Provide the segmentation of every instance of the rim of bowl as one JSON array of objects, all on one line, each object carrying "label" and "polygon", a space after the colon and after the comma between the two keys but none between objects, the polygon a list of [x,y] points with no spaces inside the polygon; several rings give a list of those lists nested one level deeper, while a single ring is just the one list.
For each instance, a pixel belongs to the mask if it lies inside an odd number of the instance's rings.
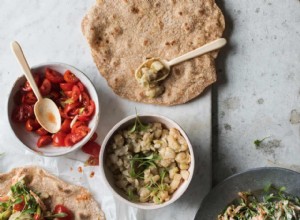
[{"label": "rim of bowl", "polygon": [[[105,184],[111,191],[116,198],[124,203],[137,208],[148,210],[157,209],[162,208],[169,205],[173,203],[181,197],[187,189],[191,182],[193,177],[195,164],[195,160],[194,156],[193,147],[186,133],[178,123],[173,120],[162,115],[152,114],[140,114],[138,115],[131,115],[126,117],[113,126],[107,134],[103,140],[99,158],[100,162],[100,171],[103,178]],[[171,197],[171,199],[161,204],[157,204],[145,203],[150,205],[143,205],[143,203],[138,203],[132,202],[128,200],[123,197],[117,192],[113,188],[106,177],[104,169],[105,164],[104,159],[104,153],[107,146],[114,133],[125,123],[137,117],[141,118],[144,117],[151,117],[165,120],[174,125],[178,127],[181,134],[185,139],[187,143],[190,152],[191,160],[189,171],[190,171],[189,179],[187,180],[185,185],[181,185],[176,191],[181,187],[181,191],[176,198]]]},{"label": "rim of bowl", "polygon": [[[289,169],[281,167],[276,167],[273,166],[269,167],[262,167],[252,168],[233,174],[230,176],[226,178],[220,182],[215,186],[213,187],[209,193],[213,191],[218,188],[222,187],[228,181],[239,176],[250,173],[255,172],[259,172],[265,170],[274,170],[278,171],[279,170],[288,172],[293,173],[300,175],[300,172],[299,172]],[[204,202],[207,196],[205,196],[202,203]]]},{"label": "rim of bowl", "polygon": [[92,86],[91,89],[95,92],[97,96],[96,97],[97,100],[92,100],[94,101],[96,106],[95,113],[94,118],[95,116],[95,126],[91,128],[90,132],[79,142],[78,141],[77,146],[73,145],[72,147],[68,147],[68,148],[69,149],[64,152],[58,153],[51,153],[51,155],[45,154],[46,153],[36,151],[25,145],[18,137],[15,132],[9,119],[11,116],[9,110],[8,112],[9,105],[9,101],[12,94],[12,91],[16,84],[21,78],[26,77],[23,75],[18,77],[13,84],[10,91],[6,104],[7,115],[9,124],[12,132],[22,147],[23,148],[37,155],[47,157],[51,157],[62,156],[72,152],[76,150],[88,142],[91,137],[97,128],[99,123],[101,108],[97,91],[94,85],[87,75],[77,68],[71,65],[59,62],[46,62],[48,63],[43,63],[36,65],[31,66],[30,69],[34,69],[43,68],[51,65],[56,66],[61,66],[73,72],[72,70],[76,70],[74,71],[79,72],[86,78],[86,80],[90,82]]}]

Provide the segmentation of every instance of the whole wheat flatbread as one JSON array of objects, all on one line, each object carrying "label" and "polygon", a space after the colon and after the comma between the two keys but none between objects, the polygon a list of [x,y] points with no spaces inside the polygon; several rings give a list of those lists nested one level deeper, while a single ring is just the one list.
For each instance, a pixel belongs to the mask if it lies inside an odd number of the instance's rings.
[{"label": "whole wheat flatbread", "polygon": [[214,64],[214,60],[217,56],[217,52],[210,53],[186,62],[177,65],[173,67],[169,76],[164,80],[162,84],[165,88],[165,92],[160,96],[156,98],[149,98],[144,95],[144,89],[140,87],[134,76],[135,69],[148,58],[157,57],[169,60],[197,48],[197,47],[221,37],[225,26],[224,18],[222,13],[213,0],[125,0],[119,1],[107,0],[99,1],[93,6],[82,21],[82,30],[91,48],[92,56],[99,70],[115,93],[124,98],[139,102],[149,103],[163,105],[174,105],[184,103],[196,97],[209,85],[216,81],[216,73]]},{"label": "whole wheat flatbread", "polygon": [[49,199],[45,200],[45,204],[49,210],[53,210],[56,204],[62,204],[69,208],[74,214],[76,220],[105,220],[104,214],[99,208],[96,202],[92,197],[92,196],[86,189],[82,187],[69,184],[61,180],[42,169],[37,167],[26,167],[24,168],[14,168],[11,172],[0,174],[0,195],[6,195],[9,191],[12,184],[12,180],[25,175],[27,185],[31,190],[42,193],[42,192],[46,192],[50,195]]}]

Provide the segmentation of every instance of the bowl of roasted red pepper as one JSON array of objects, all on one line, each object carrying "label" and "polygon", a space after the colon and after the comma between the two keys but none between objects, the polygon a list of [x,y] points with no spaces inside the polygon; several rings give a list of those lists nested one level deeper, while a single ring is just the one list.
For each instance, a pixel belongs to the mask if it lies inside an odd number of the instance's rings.
[{"label": "bowl of roasted red pepper", "polygon": [[57,156],[66,154],[77,149],[87,143],[92,137],[98,125],[100,112],[100,105],[97,93],[92,83],[84,73],[77,69],[69,65],[60,63],[49,63],[32,67],[31,71],[42,95],[43,96],[51,99],[55,102],[59,109],[61,117],[61,129],[56,133],[52,134],[46,131],[37,121],[34,114],[33,107],[37,100],[28,82],[24,76],[18,78],[13,87],[8,100],[8,116],[10,125],[14,133],[24,146],[29,150],[45,156]]}]

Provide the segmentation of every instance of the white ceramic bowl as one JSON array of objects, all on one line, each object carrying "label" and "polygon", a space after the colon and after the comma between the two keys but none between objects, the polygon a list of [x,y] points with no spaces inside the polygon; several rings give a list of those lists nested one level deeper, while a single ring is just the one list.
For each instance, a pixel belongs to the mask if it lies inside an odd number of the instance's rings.
[{"label": "white ceramic bowl", "polygon": [[113,177],[111,172],[106,165],[106,150],[110,143],[111,143],[111,139],[115,133],[119,130],[125,129],[134,124],[136,115],[131,115],[122,120],[113,127],[106,136],[102,144],[100,155],[100,166],[101,174],[103,177],[105,183],[112,192],[115,197],[121,201],[131,206],[143,209],[155,209],[164,207],[176,201],[186,190],[192,179],[193,175],[195,162],[193,150],[192,146],[186,134],[180,126],[175,122],[163,116],[157,115],[139,115],[140,120],[144,123],[155,122],[159,122],[163,124],[167,128],[174,128],[178,129],[187,142],[188,146],[190,152],[191,160],[190,166],[188,170],[190,174],[188,179],[184,181],[176,191],[172,195],[170,200],[161,204],[135,202],[128,200],[126,194],[120,189],[115,185]]},{"label": "white ceramic bowl", "polygon": [[84,73],[72,66],[66,64],[60,63],[46,63],[44,64],[38,65],[31,68],[33,73],[44,73],[46,67],[50,68],[59,72],[63,74],[66,70],[70,70],[83,84],[87,90],[91,98],[95,103],[95,113],[93,118],[89,123],[89,128],[91,129],[87,136],[81,140],[81,141],[70,147],[57,147],[50,145],[44,147],[38,148],[37,145],[37,141],[39,137],[35,132],[30,132],[26,131],[24,123],[16,123],[11,119],[13,110],[15,106],[14,100],[14,96],[26,80],[25,76],[19,77],[14,84],[10,93],[7,105],[7,109],[9,121],[11,128],[17,139],[21,142],[20,146],[30,151],[38,154],[44,156],[58,156],[66,154],[74,151],[85,144],[91,137],[95,131],[97,127],[99,121],[100,111],[100,105],[97,93],[91,81],[87,77]]}]

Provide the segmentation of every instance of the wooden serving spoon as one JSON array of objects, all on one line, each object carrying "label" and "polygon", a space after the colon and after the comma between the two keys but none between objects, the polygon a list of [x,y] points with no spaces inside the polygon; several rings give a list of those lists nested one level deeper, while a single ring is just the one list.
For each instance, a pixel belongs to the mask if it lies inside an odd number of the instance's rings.
[{"label": "wooden serving spoon", "polygon": [[34,113],[39,124],[46,130],[51,133],[55,133],[59,131],[61,126],[61,118],[59,110],[56,104],[51,99],[42,97],[33,77],[29,66],[24,55],[20,45],[15,41],[11,42],[11,48],[17,59],[20,65],[23,72],[27,79],[34,93],[38,100],[37,101],[34,106]]},{"label": "wooden serving spoon", "polygon": [[[226,43],[226,39],[222,38],[218,38],[220,39],[215,40],[204,45],[194,50],[180,56],[169,61],[159,58],[153,58],[146,61],[138,67],[138,68],[135,73],[137,79],[140,78],[141,74],[140,73],[142,68],[147,67],[149,67],[153,61],[159,61],[164,65],[165,69],[169,72],[172,66],[185,61],[196,57],[223,47]],[[167,72],[164,78],[169,74]]]}]

